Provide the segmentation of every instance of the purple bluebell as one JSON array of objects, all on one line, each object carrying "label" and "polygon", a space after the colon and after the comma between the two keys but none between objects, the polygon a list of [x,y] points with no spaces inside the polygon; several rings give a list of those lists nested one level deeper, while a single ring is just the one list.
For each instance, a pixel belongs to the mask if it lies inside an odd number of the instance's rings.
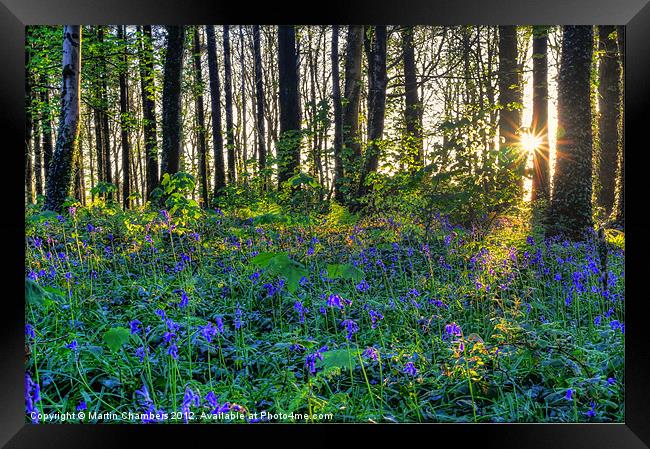
[{"label": "purple bluebell", "polygon": [[407,374],[411,376],[416,376],[418,373],[418,371],[414,366],[413,362],[407,362],[404,367],[402,371]]}]

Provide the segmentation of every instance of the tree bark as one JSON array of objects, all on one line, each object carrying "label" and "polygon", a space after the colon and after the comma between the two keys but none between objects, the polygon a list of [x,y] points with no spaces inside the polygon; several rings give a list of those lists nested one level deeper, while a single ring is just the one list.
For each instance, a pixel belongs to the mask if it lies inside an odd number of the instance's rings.
[{"label": "tree bark", "polygon": [[139,51],[140,55],[139,59],[143,116],[143,120],[146,168],[146,197],[148,198],[153,190],[157,187],[159,179],[158,162],[157,127],[155,113],[155,92],[154,69],[154,61],[152,41],[152,30],[150,25],[143,25]]},{"label": "tree bark", "polygon": [[227,158],[228,165],[227,170],[228,182],[234,185],[236,178],[236,162],[234,136],[233,113],[232,84],[231,51],[230,46],[229,25],[223,25],[223,32],[224,66],[225,73],[224,75],[225,87],[226,129],[226,136]]},{"label": "tree bark", "polygon": [[70,188],[73,157],[77,144],[79,132],[79,110],[81,43],[81,27],[77,25],[65,25],[63,32],[62,82],[61,109],[57,141],[51,165],[51,175],[48,180],[44,210],[60,211]]},{"label": "tree bark", "polygon": [[124,210],[130,209],[130,161],[131,157],[130,138],[130,115],[128,105],[128,83],[127,76],[128,66],[127,47],[128,43],[126,37],[125,26],[118,26],[117,36],[124,47],[120,57],[121,61],[121,66],[119,75],[120,97],[120,122],[122,153],[122,201]]},{"label": "tree bark", "polygon": [[161,181],[165,173],[172,175],[179,171],[181,148],[181,89],[183,62],[183,55],[185,32],[184,26],[166,26],[168,34],[167,41],[167,52],[165,61],[163,86],[162,135]]},{"label": "tree bark", "polygon": [[345,201],[344,192],[342,184],[342,179],[344,176],[344,167],[342,155],[343,149],[343,112],[340,87],[339,60],[339,25],[333,25],[332,32],[331,62],[332,68],[332,90],[334,114],[334,195],[336,201],[342,205]]},{"label": "tree bark", "polygon": [[422,104],[418,97],[418,90],[416,71],[415,56],[413,40],[414,31],[414,27],[405,27],[402,31],[402,52],[405,86],[405,109],[404,114],[406,129],[405,147],[411,150],[413,159],[414,166],[421,166],[424,161],[423,145],[421,125],[422,108]]},{"label": "tree bark", "polygon": [[534,167],[531,198],[533,202],[538,199],[550,200],[550,173],[549,162],[550,158],[548,128],[548,26],[535,26],[533,30],[533,110],[531,128],[531,133],[537,140],[538,144],[533,153],[533,167]]},{"label": "tree bark", "polygon": [[[100,97],[102,105],[101,118],[103,145],[102,145],[104,153],[103,160],[105,165],[104,170],[105,182],[113,184],[112,169],[112,160],[109,123],[108,117],[107,80],[108,74],[106,66],[106,54],[103,43],[104,33],[104,26],[99,26],[97,34],[98,42],[100,46],[100,57],[99,61],[101,78],[100,85]],[[110,194],[106,197],[111,200],[112,194]]]},{"label": "tree bark", "polygon": [[43,74],[40,79],[43,87],[40,93],[40,99],[43,104],[40,120],[42,128],[42,141],[44,166],[45,182],[46,184],[50,171],[50,165],[53,153],[52,134],[52,123],[50,113],[50,107],[49,88],[48,86],[49,80],[46,74]]},{"label": "tree bark", "polygon": [[614,206],[611,218],[613,224],[624,229],[625,221],[624,211],[625,183],[625,115],[624,111],[625,61],[625,28],[622,26],[616,26],[617,40],[621,75],[619,84],[620,102],[618,111],[619,115],[619,140],[616,181],[615,198]]},{"label": "tree bark", "polygon": [[198,148],[199,174],[201,190],[202,207],[207,207],[209,201],[208,196],[207,150],[204,112],[203,93],[203,87],[200,38],[199,31],[199,27],[195,25],[193,39],[193,58],[195,75],[196,91],[195,95],[197,119],[198,123]]},{"label": "tree bark", "polygon": [[361,172],[358,194],[359,198],[368,193],[370,189],[366,182],[368,175],[377,171],[381,148],[380,144],[383,137],[385,113],[387,79],[386,58],[386,47],[387,41],[386,26],[375,26],[374,31],[374,36],[367,35],[368,79],[368,122],[367,126],[368,142],[364,158],[364,162]]},{"label": "tree bark", "polygon": [[31,54],[30,48],[26,45],[25,50],[25,64],[26,68],[25,75],[25,139],[25,189],[26,201],[29,203],[33,203],[34,196],[33,187],[33,168],[31,155],[32,139],[32,123],[33,119],[32,96],[32,78],[29,69]]},{"label": "tree bark", "polygon": [[33,166],[35,183],[35,192],[37,196],[43,195],[43,183],[42,160],[42,155],[40,137],[40,124],[38,119],[34,119],[32,124],[33,128],[33,146],[34,162]]},{"label": "tree bark", "polygon": [[282,183],[291,178],[299,168],[300,160],[300,145],[301,141],[300,126],[300,100],[298,88],[298,62],[295,43],[295,26],[278,26],[278,56],[279,78],[280,135],[278,145],[278,187],[282,188]]},{"label": "tree bark", "polygon": [[617,43],[614,35],[616,30],[614,26],[598,26],[599,53],[601,57],[599,67],[599,84],[598,93],[600,114],[598,124],[600,154],[599,155],[599,189],[597,197],[598,205],[603,208],[608,217],[614,207],[616,175],[619,149],[619,138],[618,134],[620,101],[619,85],[620,81],[620,68],[617,49]]},{"label": "tree bark", "polygon": [[257,153],[260,175],[262,178],[262,189],[265,190],[268,188],[266,176],[264,172],[266,169],[266,147],[264,123],[264,83],[262,75],[262,54],[260,42],[260,25],[253,25],[253,50],[255,62],[255,100],[257,108],[257,115],[256,119],[257,129]]},{"label": "tree bark", "polygon": [[548,235],[562,234],[573,239],[584,239],[592,228],[592,134],[590,92],[590,76],[593,48],[593,33],[592,26],[564,26],[561,61],[558,77],[558,138],[557,153],[553,183],[554,187],[547,230]]},{"label": "tree bark", "polygon": [[212,129],[213,147],[215,163],[215,176],[214,197],[217,198],[221,195],[222,191],[225,186],[225,171],[223,149],[223,138],[221,128],[221,121],[220,84],[219,73],[217,63],[217,57],[216,40],[214,26],[208,25],[206,29],[208,52],[208,64],[210,83],[212,122]]},{"label": "tree bark", "polygon": [[358,172],[361,159],[361,137],[359,133],[359,118],[362,51],[364,27],[350,25],[348,28],[345,67],[344,96],[342,112],[343,116],[343,159],[345,176],[349,177]]}]

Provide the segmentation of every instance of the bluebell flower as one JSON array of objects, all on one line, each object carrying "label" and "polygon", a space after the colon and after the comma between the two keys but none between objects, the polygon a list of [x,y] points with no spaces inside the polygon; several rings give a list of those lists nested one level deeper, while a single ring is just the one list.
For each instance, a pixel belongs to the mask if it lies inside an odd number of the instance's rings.
[{"label": "bluebell flower", "polygon": [[371,327],[372,329],[376,329],[379,321],[384,319],[384,317],[382,313],[371,309],[368,312],[370,316],[371,320]]},{"label": "bluebell flower", "polygon": [[591,401],[590,406],[591,406],[590,410],[586,412],[586,416],[590,417],[594,417],[596,415],[595,411],[595,407],[596,405],[595,401]]},{"label": "bluebell flower", "polygon": [[574,390],[570,388],[566,391],[565,395],[565,399],[568,400],[572,400],[573,398]]},{"label": "bluebell flower", "polygon": [[448,335],[453,336],[459,336],[463,333],[459,325],[454,322],[453,323],[447,324],[445,327],[445,331]]},{"label": "bluebell flower", "polygon": [[328,347],[329,346],[325,345],[314,353],[307,355],[305,359],[305,367],[308,368],[309,372],[312,374],[316,373],[315,363],[317,359],[323,361],[324,357],[322,353],[328,351]]},{"label": "bluebell flower", "polygon": [[72,340],[70,343],[65,346],[67,348],[73,350],[71,351],[76,351],[78,348],[78,344],[76,340]]},{"label": "bluebell flower", "polygon": [[82,400],[76,407],[77,412],[78,411],[82,411],[87,409],[87,405],[85,401],[86,400]]},{"label": "bluebell flower", "polygon": [[154,312],[163,320],[167,319],[166,318],[166,315],[163,309],[158,309]]},{"label": "bluebell flower", "polygon": [[303,324],[305,320],[305,316],[308,311],[308,309],[304,307],[304,306],[301,301],[296,301],[294,304],[294,310],[296,310],[299,314],[299,319],[301,324]]},{"label": "bluebell flower", "polygon": [[35,339],[35,333],[34,329],[32,325],[28,323],[28,324],[25,325],[25,334],[27,338],[32,340]]},{"label": "bluebell flower", "polygon": [[359,330],[359,326],[358,325],[354,320],[350,319],[346,319],[341,323],[341,327],[344,327],[347,331],[346,339],[351,340],[353,334],[357,332]]},{"label": "bluebell flower", "polygon": [[373,347],[368,347],[363,351],[362,356],[366,358],[369,358],[373,360],[377,361],[378,359],[379,354],[377,349]]},{"label": "bluebell flower", "polygon": [[402,371],[407,374],[412,375],[410,376],[415,376],[418,374],[418,370],[414,367],[413,362],[407,362],[404,367]]},{"label": "bluebell flower", "polygon": [[[31,379],[30,375],[26,371],[25,375],[24,390],[24,395],[26,407],[26,413],[32,415],[30,414],[38,411],[35,403],[41,401],[40,392],[40,386]],[[37,413],[36,412],[32,418],[32,422],[37,423],[39,422]]]},{"label": "bluebell flower", "polygon": [[340,309],[344,309],[345,305],[351,305],[351,301],[347,300],[336,294],[330,294],[327,300],[327,305],[331,307],[339,308]]},{"label": "bluebell flower", "polygon": [[139,326],[142,324],[139,320],[136,319],[129,322],[130,330],[131,334],[136,334],[140,332]]},{"label": "bluebell flower", "polygon": [[178,359],[178,348],[175,343],[172,342],[169,346],[167,353],[173,357],[171,358]]},{"label": "bluebell flower", "polygon": [[242,319],[243,313],[238,303],[235,313],[234,319],[235,329],[239,329],[242,327],[243,323]]},{"label": "bluebell flower", "polygon": [[141,364],[142,363],[143,363],[145,356],[146,352],[145,351],[145,347],[143,346],[141,346],[136,349],[135,355],[139,358]]},{"label": "bluebell flower", "polygon": [[217,327],[213,324],[213,323],[209,322],[204,326],[202,326],[200,331],[202,336],[203,336],[209,344],[212,340],[214,336],[215,337],[219,331]]}]

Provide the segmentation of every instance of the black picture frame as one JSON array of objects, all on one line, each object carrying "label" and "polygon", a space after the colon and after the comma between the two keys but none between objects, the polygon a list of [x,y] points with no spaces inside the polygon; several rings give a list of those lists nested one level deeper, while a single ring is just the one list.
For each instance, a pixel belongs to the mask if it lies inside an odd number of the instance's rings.
[{"label": "black picture frame", "polygon": [[[239,438],[239,444],[247,444],[251,437],[282,433],[283,442],[310,444],[316,440],[306,434],[314,430],[324,433],[323,442],[335,437],[331,430],[344,430],[363,438],[367,432],[380,438],[391,432],[405,444],[417,444],[415,433],[427,444],[442,444],[449,437],[455,446],[471,437],[483,447],[518,448],[641,448],[650,446],[650,338],[645,307],[649,299],[645,290],[650,250],[646,236],[644,167],[649,150],[650,72],[650,4],[645,0],[447,0],[357,1],[335,0],[319,5],[303,4],[282,6],[275,2],[256,4],[250,2],[147,0],[0,0],[0,123],[3,127],[0,171],[3,183],[0,254],[5,260],[2,276],[0,342],[0,444],[7,448],[91,448],[135,446],[134,434],[147,439],[151,447],[158,440],[171,447],[177,439],[194,446],[202,436],[212,439],[211,445],[232,444],[226,437]],[[626,290],[629,300],[626,305],[625,424],[447,424],[352,426],[328,424],[315,426],[301,425],[196,426],[185,428],[178,425],[156,426],[128,425],[33,425],[25,423],[23,388],[24,376],[24,208],[22,190],[24,167],[24,26],[29,25],[66,23],[99,24],[225,24],[356,24],[518,24],[609,24],[626,26],[625,143],[627,164],[626,189]],[[329,441],[339,446],[352,443],[347,439]]]}]

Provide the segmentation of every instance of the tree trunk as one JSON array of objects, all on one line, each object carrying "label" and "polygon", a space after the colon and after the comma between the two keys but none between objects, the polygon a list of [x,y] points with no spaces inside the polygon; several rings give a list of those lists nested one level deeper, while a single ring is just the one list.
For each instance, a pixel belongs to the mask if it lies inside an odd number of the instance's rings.
[{"label": "tree trunk", "polygon": [[35,192],[37,196],[43,195],[43,185],[42,162],[42,156],[40,136],[40,125],[38,120],[34,118],[33,123],[33,146],[34,162],[33,166],[35,178]]},{"label": "tree trunk", "polygon": [[414,27],[405,27],[402,31],[402,51],[405,86],[405,109],[404,113],[406,129],[405,147],[409,149],[412,153],[414,166],[420,166],[424,163],[423,145],[421,125],[422,104],[418,97],[415,57],[413,39]]},{"label": "tree trunk", "polygon": [[[98,42],[100,46],[100,59],[99,61],[101,78],[100,87],[100,97],[102,105],[101,118],[101,122],[103,143],[102,147],[104,152],[103,159],[105,165],[104,170],[105,182],[113,184],[112,169],[112,161],[109,122],[108,118],[107,79],[108,74],[106,66],[106,53],[103,44],[104,30],[103,26],[99,26],[97,34]],[[110,194],[106,197],[111,200],[112,194]]]},{"label": "tree trunk", "polygon": [[195,74],[196,92],[195,101],[196,99],[196,109],[198,124],[198,148],[199,170],[201,190],[202,207],[207,207],[209,201],[208,196],[207,152],[203,97],[203,86],[201,56],[201,47],[200,42],[199,27],[195,25],[193,39],[193,57]]},{"label": "tree trunk", "polygon": [[384,127],[387,80],[386,57],[386,26],[375,26],[373,37],[367,36],[368,78],[368,122],[367,126],[368,142],[360,178],[358,196],[361,197],[369,192],[369,186],[365,184],[369,174],[377,171]]},{"label": "tree trunk", "polygon": [[619,138],[618,133],[620,101],[619,83],[620,79],[620,67],[618,57],[616,37],[612,36],[616,30],[614,26],[598,26],[599,40],[598,44],[601,57],[599,67],[599,110],[600,114],[598,124],[600,154],[599,161],[599,189],[597,197],[598,205],[604,209],[608,217],[614,207],[616,175],[619,150]]},{"label": "tree trunk", "polygon": [[[342,152],[345,176],[349,177],[358,172],[361,159],[361,137],[359,133],[359,119],[361,76],[362,48],[363,42],[364,26],[348,26],[346,58],[345,63],[344,97],[342,110],[343,118],[342,140],[344,148]],[[349,179],[345,183],[348,184],[353,180]]]},{"label": "tree trunk", "polygon": [[215,178],[214,197],[217,198],[221,195],[222,190],[225,186],[225,173],[223,149],[223,138],[221,130],[221,119],[220,84],[219,73],[217,63],[217,54],[215,33],[214,26],[208,25],[206,29],[208,52],[208,65],[210,81],[211,104],[212,120],[212,129],[213,147],[215,163]]},{"label": "tree trunk", "polygon": [[590,95],[590,75],[593,47],[593,31],[591,26],[564,26],[563,35],[561,60],[558,77],[558,124],[559,136],[557,148],[557,156],[553,181],[554,187],[547,233],[551,235],[563,234],[567,237],[575,239],[584,239],[593,226],[592,215],[592,133]]},{"label": "tree trunk", "polygon": [[179,171],[181,148],[181,89],[185,30],[184,26],[166,26],[168,34],[167,41],[167,51],[164,70],[163,92],[162,143],[161,178],[166,173],[172,175]]},{"label": "tree trunk", "polygon": [[30,48],[26,46],[25,51],[25,62],[26,66],[25,77],[25,158],[25,189],[26,201],[29,203],[33,203],[34,196],[33,187],[33,168],[31,155],[32,139],[33,114],[32,101],[32,77],[29,68],[31,53]]},{"label": "tree trunk", "polygon": [[81,46],[81,27],[77,25],[64,25],[63,40],[61,109],[57,141],[51,165],[51,175],[48,180],[44,210],[60,211],[70,188],[73,157],[77,144],[79,129],[79,109]]},{"label": "tree trunk", "polygon": [[43,104],[40,120],[42,129],[42,141],[45,182],[46,183],[49,176],[51,159],[53,154],[52,133],[52,125],[50,111],[49,88],[48,86],[49,80],[46,74],[43,74],[40,79],[43,86],[40,93],[40,99]]},{"label": "tree trunk", "polygon": [[266,153],[267,151],[265,142],[264,103],[263,74],[260,39],[260,32],[259,25],[253,25],[253,32],[254,62],[254,68],[256,100],[256,118],[258,154],[258,161],[263,190],[268,189],[267,180],[267,175],[263,172],[266,168]]},{"label": "tree trunk", "polygon": [[533,154],[533,162],[532,201],[539,199],[550,200],[550,173],[549,162],[550,158],[548,128],[548,26],[535,26],[533,30],[533,110],[531,128],[532,135],[536,139],[537,145]]},{"label": "tree trunk", "polygon": [[279,85],[280,131],[278,146],[278,187],[282,189],[282,183],[291,178],[299,168],[301,135],[300,128],[300,100],[298,86],[298,62],[295,43],[295,26],[278,26],[278,51]]},{"label": "tree trunk", "polygon": [[334,112],[334,197],[338,203],[343,204],[345,200],[342,182],[344,175],[344,167],[342,155],[343,149],[343,114],[340,87],[339,62],[339,53],[338,49],[339,43],[339,25],[333,25],[332,34],[331,60],[332,70],[332,86]]},{"label": "tree trunk", "polygon": [[143,111],[143,120],[146,168],[146,196],[148,199],[153,190],[157,187],[159,179],[158,162],[157,131],[155,112],[155,82],[154,61],[152,41],[152,30],[150,25],[143,25],[139,51],[140,55],[139,59],[142,103]]},{"label": "tree trunk", "polygon": [[121,66],[119,75],[120,97],[120,123],[122,151],[122,175],[123,179],[122,186],[122,201],[124,210],[130,209],[130,161],[131,157],[130,138],[130,115],[128,105],[128,86],[127,73],[128,69],[127,48],[128,44],[125,31],[126,26],[118,26],[117,36],[124,47],[121,57]]},{"label": "tree trunk", "polygon": [[229,25],[223,25],[223,38],[225,81],[226,134],[227,159],[228,165],[227,170],[228,182],[234,185],[236,178],[236,163],[234,138],[232,85],[231,51],[230,46]]},{"label": "tree trunk", "polygon": [[243,164],[242,168],[244,173],[246,172],[246,162],[248,158],[247,149],[247,132],[246,109],[246,97],[247,95],[245,89],[246,72],[245,57],[245,46],[243,30],[243,26],[239,26],[240,50],[241,87],[241,127],[242,131],[241,138],[241,144]]},{"label": "tree trunk", "polygon": [[620,62],[621,74],[619,88],[620,95],[618,112],[619,114],[619,125],[620,127],[617,168],[615,198],[614,206],[611,218],[612,222],[617,226],[623,228],[625,224],[624,209],[625,183],[625,124],[624,110],[625,54],[625,28],[622,26],[616,26],[617,39]]}]

